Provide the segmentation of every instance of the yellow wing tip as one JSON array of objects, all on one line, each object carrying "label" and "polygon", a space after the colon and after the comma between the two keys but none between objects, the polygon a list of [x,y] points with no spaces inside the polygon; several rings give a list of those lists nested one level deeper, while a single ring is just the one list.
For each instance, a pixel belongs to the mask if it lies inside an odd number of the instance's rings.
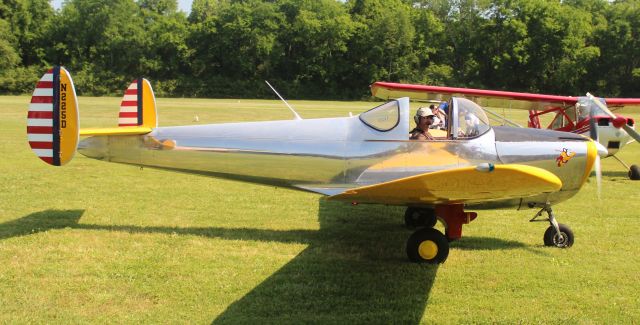
[{"label": "yellow wing tip", "polygon": [[435,203],[443,201],[476,202],[487,200],[528,196],[559,191],[562,187],[562,181],[553,173],[544,169],[526,165],[509,164],[505,165],[497,165],[490,171],[480,171],[473,166],[450,169],[411,176],[382,183],[353,188],[328,198],[332,200],[353,200],[374,203],[398,204],[415,203]]},{"label": "yellow wing tip", "polygon": [[499,170],[512,170],[522,172],[538,178],[542,180],[551,186],[553,186],[556,191],[562,189],[562,182],[558,176],[551,172],[547,170],[537,167],[527,165],[515,164],[507,164],[505,165],[496,165],[495,168]]}]

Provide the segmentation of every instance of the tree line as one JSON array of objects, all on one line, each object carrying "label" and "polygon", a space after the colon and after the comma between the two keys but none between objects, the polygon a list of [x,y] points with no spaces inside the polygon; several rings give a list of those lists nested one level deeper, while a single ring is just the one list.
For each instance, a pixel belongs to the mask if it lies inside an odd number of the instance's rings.
[{"label": "tree line", "polygon": [[640,0],[613,1],[601,0],[280,0],[194,0],[189,14],[177,10],[177,0],[65,0],[60,10],[54,10],[48,0],[2,0],[0,11],[0,94],[22,94],[31,92],[35,82],[51,65],[63,65],[72,73],[79,95],[119,95],[132,79],[143,76],[151,80],[157,95],[177,97],[222,97],[269,98],[273,96],[262,80],[268,80],[289,98],[336,99],[361,99],[369,96],[369,84],[379,80],[399,82],[576,95],[589,91],[605,96],[640,96]]}]

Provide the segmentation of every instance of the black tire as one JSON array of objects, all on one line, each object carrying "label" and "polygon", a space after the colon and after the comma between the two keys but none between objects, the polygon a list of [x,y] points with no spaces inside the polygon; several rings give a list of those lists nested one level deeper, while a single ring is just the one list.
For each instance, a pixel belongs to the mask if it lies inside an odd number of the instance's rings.
[{"label": "black tire", "polygon": [[566,225],[562,224],[558,224],[561,236],[558,236],[553,226],[551,226],[545,231],[544,236],[544,246],[554,246],[560,248],[568,248],[572,246],[574,242],[574,235],[571,229]]},{"label": "black tire", "polygon": [[438,230],[431,228],[423,228],[413,233],[407,241],[406,252],[410,261],[417,263],[437,264],[446,262],[449,252],[449,244],[446,237]]},{"label": "black tire", "polygon": [[640,180],[640,167],[637,165],[631,165],[629,171],[628,175],[631,180]]},{"label": "black tire", "polygon": [[422,208],[408,207],[405,212],[404,219],[405,217],[405,225],[409,228],[414,228],[423,227],[432,228],[436,225],[437,221],[436,215],[434,210],[429,208]]}]

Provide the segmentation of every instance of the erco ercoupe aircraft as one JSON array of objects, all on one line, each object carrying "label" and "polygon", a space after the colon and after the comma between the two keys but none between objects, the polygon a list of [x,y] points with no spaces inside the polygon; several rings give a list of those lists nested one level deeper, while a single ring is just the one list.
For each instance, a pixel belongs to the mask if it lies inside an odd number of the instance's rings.
[{"label": "erco ercoupe aircraft", "polygon": [[[44,75],[34,91],[28,114],[27,130],[30,147],[44,161],[53,165],[62,165],[70,161],[76,150],[88,157],[100,160],[224,177],[309,191],[327,195],[329,199],[351,202],[406,206],[405,221],[409,226],[420,228],[408,238],[406,249],[409,259],[414,262],[443,263],[449,254],[449,241],[461,238],[463,225],[475,219],[477,214],[465,209],[498,207],[539,208],[534,220],[546,213],[550,224],[543,237],[546,246],[571,247],[575,238],[568,226],[557,223],[551,206],[568,199],[576,194],[589,176],[594,163],[608,152],[601,145],[581,135],[547,130],[491,127],[481,107],[468,99],[451,97],[448,129],[440,131],[435,140],[409,141],[410,106],[408,97],[392,100],[356,116],[335,118],[307,119],[296,118],[291,120],[166,127],[157,127],[154,92],[146,79],[135,80],[125,93],[120,112],[120,127],[103,129],[79,129],[77,102],[71,76],[63,67],[55,67]],[[445,234],[433,228],[438,218],[446,226]],[[247,133],[247,128],[261,131]],[[79,135],[88,137],[79,142]]]},{"label": "erco ercoupe aircraft", "polygon": [[[376,82],[370,86],[373,96],[386,100],[392,98],[409,97],[415,100],[438,101],[446,100],[452,96],[467,98],[482,106],[487,113],[498,115],[486,109],[489,107],[529,110],[528,128],[542,128],[540,117],[545,115],[552,116],[548,129],[586,135],[602,144],[608,151],[607,157],[613,157],[623,165],[628,171],[629,178],[633,180],[640,180],[640,168],[636,165],[628,165],[615,155],[626,145],[636,141],[640,142],[640,135],[634,128],[635,122],[632,118],[614,114],[608,107],[614,110],[625,108],[640,109],[640,98],[596,98],[587,92],[587,96],[579,97],[501,91],[465,88],[449,87],[381,82]],[[521,126],[503,117],[498,117],[504,122],[513,126]]]}]

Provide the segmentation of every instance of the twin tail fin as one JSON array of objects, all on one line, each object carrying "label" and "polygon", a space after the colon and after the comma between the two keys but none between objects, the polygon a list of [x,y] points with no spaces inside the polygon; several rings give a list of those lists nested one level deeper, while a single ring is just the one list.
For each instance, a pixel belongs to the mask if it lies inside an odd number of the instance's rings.
[{"label": "twin tail fin", "polygon": [[143,78],[139,78],[134,80],[125,91],[120,107],[118,126],[123,127],[136,126],[156,128],[157,126],[157,119],[155,98],[153,90],[149,81]]},{"label": "twin tail fin", "polygon": [[157,118],[155,98],[150,82],[143,78],[136,79],[128,87],[121,102],[117,128],[102,128],[80,129],[78,102],[73,81],[69,72],[63,67],[54,67],[45,73],[36,85],[29,106],[27,122],[27,135],[29,144],[33,152],[42,160],[50,165],[61,166],[69,162],[75,154],[79,141],[79,137],[96,135],[100,136],[135,135],[147,134],[157,127]]},{"label": "twin tail fin", "polygon": [[32,96],[29,106],[27,121],[27,135],[29,144],[34,153],[42,160],[51,165],[60,166],[69,162],[74,156],[79,139],[78,106],[74,85],[70,74],[64,67],[54,67],[45,73],[38,82]]}]

